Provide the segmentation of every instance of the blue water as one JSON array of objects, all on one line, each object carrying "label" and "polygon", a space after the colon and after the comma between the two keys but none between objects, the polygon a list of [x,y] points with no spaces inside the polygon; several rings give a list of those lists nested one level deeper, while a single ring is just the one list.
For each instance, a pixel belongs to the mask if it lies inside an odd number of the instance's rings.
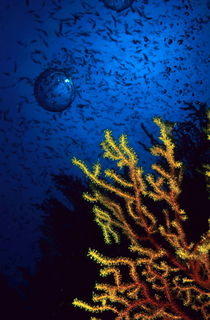
[{"label": "blue water", "polygon": [[[39,226],[42,221],[41,212],[33,207],[32,203],[40,203],[46,198],[46,194],[57,197],[65,203],[65,200],[52,183],[51,174],[70,174],[76,177],[83,177],[80,171],[70,163],[74,155],[90,165],[99,160],[105,165],[110,165],[102,157],[100,146],[105,128],[111,129],[115,138],[123,133],[127,133],[129,143],[139,153],[141,163],[148,172],[152,159],[139,145],[138,141],[150,142],[139,124],[143,123],[154,135],[158,132],[151,119],[157,115],[166,120],[181,121],[187,118],[188,113],[182,109],[186,102],[191,103],[198,101],[209,104],[210,96],[209,52],[210,47],[209,36],[210,29],[208,21],[209,1],[204,0],[148,1],[137,0],[133,2],[132,7],[119,12],[106,8],[102,1],[95,0],[55,1],[35,1],[1,0],[0,5],[0,146],[1,153],[0,164],[0,220],[0,271],[9,275],[12,282],[21,282],[21,276],[16,267],[21,265],[33,270],[40,255],[38,241],[41,236]],[[67,69],[71,74],[76,93],[74,101],[65,111],[56,113],[44,110],[37,102],[34,96],[34,81],[46,68],[56,68]]]}]

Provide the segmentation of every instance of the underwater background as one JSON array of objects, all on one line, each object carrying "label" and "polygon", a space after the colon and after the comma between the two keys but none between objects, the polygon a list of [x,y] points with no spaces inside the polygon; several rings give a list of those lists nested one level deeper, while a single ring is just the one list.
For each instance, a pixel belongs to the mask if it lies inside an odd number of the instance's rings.
[{"label": "underwater background", "polygon": [[[111,129],[115,138],[127,133],[129,143],[140,157],[140,163],[146,172],[150,172],[150,167],[153,160],[149,150],[154,137],[158,137],[158,130],[152,120],[155,115],[172,124],[178,140],[181,128],[186,135],[194,124],[200,133],[210,99],[210,39],[210,2],[206,0],[135,0],[131,1],[69,0],[0,0],[0,6],[0,213],[0,246],[1,302],[8,314],[4,319],[10,319],[9,305],[13,305],[22,316],[39,317],[42,309],[42,319],[67,319],[71,316],[80,319],[87,319],[87,314],[70,306],[72,299],[81,293],[91,292],[97,268],[86,256],[88,247],[103,246],[103,239],[88,210],[89,204],[83,203],[82,192],[86,188],[84,175],[72,164],[71,159],[75,156],[90,166],[99,161],[104,168],[115,165],[104,159],[100,144],[104,137],[104,129]],[[187,139],[180,155],[185,157],[186,166],[194,159],[190,152],[191,148]],[[197,230],[206,228],[197,224]]]}]

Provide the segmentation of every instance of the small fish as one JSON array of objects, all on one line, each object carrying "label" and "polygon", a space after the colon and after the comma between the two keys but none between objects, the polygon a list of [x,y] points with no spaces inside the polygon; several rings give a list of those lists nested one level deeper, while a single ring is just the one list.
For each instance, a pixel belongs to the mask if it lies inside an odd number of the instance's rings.
[{"label": "small fish", "polygon": [[47,47],[49,47],[49,46],[48,42],[44,39],[42,39],[43,44]]},{"label": "small fish", "polygon": [[15,61],[13,71],[14,73],[17,72],[17,63]]},{"label": "small fish", "polygon": [[23,41],[19,40],[16,42],[21,46],[26,46],[26,45]]},{"label": "small fish", "polygon": [[92,23],[92,28],[93,30],[96,26],[96,22],[92,19],[89,19],[89,22]]},{"label": "small fish", "polygon": [[41,62],[37,60],[32,57],[33,58],[31,58],[33,62],[37,64],[41,64]]},{"label": "small fish", "polygon": [[152,18],[145,15],[144,11],[139,11],[141,10],[137,9],[138,14],[142,17],[148,20],[151,20]]},{"label": "small fish", "polygon": [[131,41],[135,44],[141,44],[141,41],[139,40],[135,40],[135,39]]},{"label": "small fish", "polygon": [[139,19],[134,19],[135,22],[141,26],[144,26],[141,20]]},{"label": "small fish", "polygon": [[54,30],[55,35],[60,38],[61,36],[61,34],[55,31]]},{"label": "small fish", "polygon": [[92,9],[94,8],[88,4],[88,3],[84,1],[82,2],[81,3],[81,4],[84,9],[89,9],[87,10]]},{"label": "small fish", "polygon": [[121,123],[113,122],[114,125],[119,126],[124,126],[125,124],[126,123]]},{"label": "small fish", "polygon": [[131,35],[133,33],[129,32],[128,28],[128,24],[126,23],[124,23],[125,31],[126,34]]},{"label": "small fish", "polygon": [[34,54],[38,54],[43,53],[39,50],[35,50],[31,53]]},{"label": "small fish", "polygon": [[62,33],[63,27],[63,23],[60,23],[59,26],[59,33]]},{"label": "small fish", "polygon": [[79,108],[83,108],[87,106],[86,104],[78,104],[77,107]]},{"label": "small fish", "polygon": [[46,146],[47,149],[51,151],[55,151],[55,149],[54,148],[50,146]]},{"label": "small fish", "polygon": [[20,96],[20,98],[22,98],[25,102],[29,103],[30,102],[28,98],[25,96]]},{"label": "small fish", "polygon": [[111,15],[114,22],[115,27],[115,29],[117,25],[117,21],[116,18],[112,15]]},{"label": "small fish", "polygon": [[118,40],[114,39],[108,32],[107,34],[111,41],[116,42],[118,42]]},{"label": "small fish", "polygon": [[107,26],[105,24],[106,29],[112,34],[113,34],[113,30]]},{"label": "small fish", "polygon": [[40,15],[39,15],[35,13],[32,14],[35,18],[40,19],[41,19]]},{"label": "small fish", "polygon": [[127,16],[130,10],[128,10],[124,12],[123,15],[125,18]]},{"label": "small fish", "polygon": [[27,13],[31,14],[35,13],[35,10],[28,10]]},{"label": "small fish", "polygon": [[24,103],[25,102],[19,102],[16,106],[18,112],[22,111],[21,110],[21,108]]},{"label": "small fish", "polygon": [[34,21],[41,24],[43,23],[43,20],[39,19],[35,19]]},{"label": "small fish", "polygon": [[8,76],[12,74],[9,72],[2,72],[1,74]]},{"label": "small fish", "polygon": [[90,32],[79,32],[78,35],[81,36],[89,37],[91,34]]},{"label": "small fish", "polygon": [[18,81],[27,81],[28,84],[32,84],[33,86],[33,82],[29,77],[23,76],[25,77],[20,77],[19,76]]},{"label": "small fish", "polygon": [[74,24],[76,24],[78,20],[79,22],[80,18],[80,15],[75,15],[77,14],[73,15],[74,19]]},{"label": "small fish", "polygon": [[41,28],[36,28],[35,30],[39,31],[41,33],[46,36],[48,36],[48,32]]}]

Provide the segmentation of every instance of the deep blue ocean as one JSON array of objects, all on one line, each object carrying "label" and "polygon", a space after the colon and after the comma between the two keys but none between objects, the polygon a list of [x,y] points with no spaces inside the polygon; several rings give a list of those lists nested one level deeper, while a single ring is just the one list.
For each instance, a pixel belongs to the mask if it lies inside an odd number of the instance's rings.
[{"label": "deep blue ocean", "polygon": [[[137,152],[141,167],[148,173],[154,159],[148,151],[152,144],[152,137],[158,138],[158,128],[153,122],[153,117],[157,116],[172,124],[174,128],[181,128],[180,123],[198,121],[189,117],[193,110],[198,110],[198,114],[203,117],[201,109],[210,105],[210,23],[210,2],[206,0],[149,0],[117,1],[85,0],[0,0],[0,207],[0,271],[6,290],[0,294],[8,293],[8,301],[15,301],[20,306],[26,296],[35,301],[40,309],[58,302],[47,298],[53,290],[50,278],[44,283],[45,276],[41,266],[44,260],[46,274],[55,264],[54,257],[63,257],[63,261],[67,261],[64,274],[77,279],[77,284],[73,283],[65,293],[65,297],[69,295],[69,301],[83,290],[85,269],[87,248],[97,246],[98,239],[94,232],[101,233],[97,226],[92,230],[89,221],[94,224],[94,218],[81,209],[75,210],[77,206],[68,196],[68,191],[77,203],[85,201],[81,198],[77,181],[87,182],[85,176],[71,161],[74,156],[82,160],[90,167],[99,160],[103,168],[116,168],[115,164],[103,158],[103,153],[100,144],[104,137],[104,130],[109,129],[117,140],[121,134],[127,134],[129,145]],[[38,319],[67,319],[67,317],[49,309]],[[44,284],[35,295],[35,289],[30,289],[30,295],[20,288],[30,282],[30,288],[34,288],[39,281]],[[18,297],[5,284],[12,287],[19,287]],[[46,297],[46,301],[38,302],[39,291]],[[87,319],[82,312],[81,318],[76,312],[72,319]],[[72,236],[68,238],[64,231],[69,225]],[[32,277],[38,273],[42,274],[42,281]],[[62,292],[63,288],[56,277],[57,288]],[[51,274],[63,273],[55,268]],[[65,299],[61,297],[58,303],[60,307]],[[34,308],[28,303],[27,313]],[[24,307],[18,313],[24,314]],[[67,250],[61,251],[64,244]],[[79,261],[81,255],[84,260]],[[45,203],[44,209],[40,207]]]}]

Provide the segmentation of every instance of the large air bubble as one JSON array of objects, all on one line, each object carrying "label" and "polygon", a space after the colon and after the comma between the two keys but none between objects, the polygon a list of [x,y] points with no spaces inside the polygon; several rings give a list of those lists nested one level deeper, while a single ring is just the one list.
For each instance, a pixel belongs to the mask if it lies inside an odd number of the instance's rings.
[{"label": "large air bubble", "polygon": [[49,111],[55,112],[59,112],[64,110],[70,107],[74,99],[75,95],[75,91],[73,83],[71,76],[68,71],[50,68],[42,72],[37,78],[34,85],[34,94],[36,99],[40,106]]}]

